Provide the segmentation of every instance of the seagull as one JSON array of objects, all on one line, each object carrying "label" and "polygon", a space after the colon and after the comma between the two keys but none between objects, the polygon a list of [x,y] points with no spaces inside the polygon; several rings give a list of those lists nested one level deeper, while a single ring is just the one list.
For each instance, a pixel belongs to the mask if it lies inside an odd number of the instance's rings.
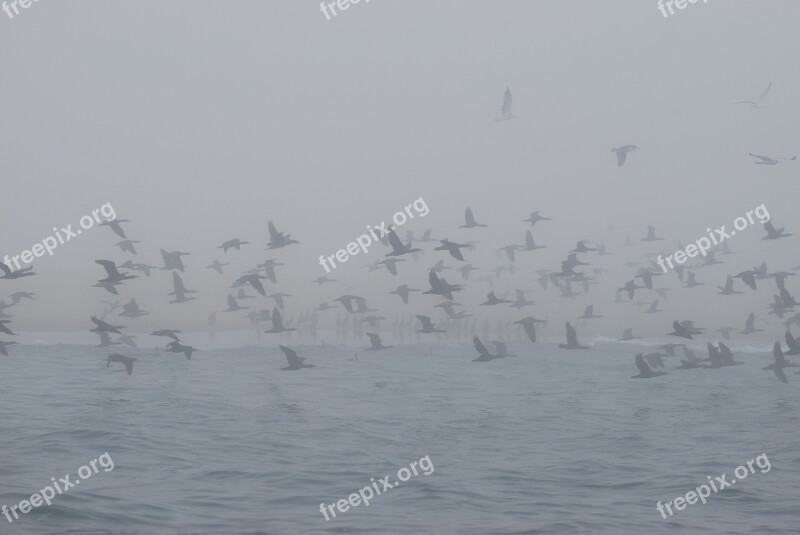
[{"label": "seagull", "polygon": [[227,253],[228,249],[233,248],[240,251],[240,246],[246,244],[251,243],[246,241],[242,241],[238,238],[223,242],[218,248],[222,248],[224,253]]},{"label": "seagull", "polygon": [[752,101],[750,100],[734,102],[733,105],[740,104],[750,104],[750,107],[756,109],[763,109],[766,107],[765,100],[772,86],[771,82],[759,97],[757,101]]},{"label": "seagull", "polygon": [[298,370],[304,368],[312,368],[317,366],[306,364],[304,364],[305,358],[297,355],[296,351],[288,347],[279,344],[279,348],[282,350],[286,357],[288,362],[288,366],[280,369],[285,370],[292,370],[290,371]]},{"label": "seagull", "polygon": [[107,357],[107,367],[109,367],[112,362],[118,362],[124,365],[128,375],[131,375],[133,370],[133,363],[138,359],[134,358],[125,356],[115,353],[113,353]]},{"label": "seagull", "polygon": [[559,348],[566,349],[589,349],[589,347],[580,345],[577,340],[576,332],[572,325],[568,321],[565,325],[566,329],[566,334],[567,344],[559,344]]},{"label": "seagull", "polygon": [[503,103],[501,109],[501,117],[494,120],[497,122],[505,121],[517,118],[511,114],[512,99],[512,95],[509,88],[507,87],[504,94]]},{"label": "seagull", "polygon": [[465,225],[462,225],[458,228],[470,228],[483,227],[487,227],[487,225],[477,223],[474,218],[473,213],[470,207],[467,207],[465,213]]},{"label": "seagull", "polygon": [[630,378],[650,378],[667,374],[664,372],[654,372],[647,363],[641,353],[638,353],[635,358],[635,363],[640,373]]},{"label": "seagull", "polygon": [[637,151],[638,147],[634,145],[626,145],[616,148],[612,148],[611,151],[616,153],[618,165],[621,168],[625,163],[628,152]]}]

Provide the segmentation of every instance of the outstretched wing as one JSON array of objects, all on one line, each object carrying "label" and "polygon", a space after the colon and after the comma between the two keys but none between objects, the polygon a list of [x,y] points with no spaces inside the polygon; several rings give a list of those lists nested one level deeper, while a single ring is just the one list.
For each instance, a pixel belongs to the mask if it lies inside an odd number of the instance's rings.
[{"label": "outstretched wing", "polygon": [[473,340],[475,348],[481,356],[491,356],[484,344],[481,342],[477,336],[474,336]]}]

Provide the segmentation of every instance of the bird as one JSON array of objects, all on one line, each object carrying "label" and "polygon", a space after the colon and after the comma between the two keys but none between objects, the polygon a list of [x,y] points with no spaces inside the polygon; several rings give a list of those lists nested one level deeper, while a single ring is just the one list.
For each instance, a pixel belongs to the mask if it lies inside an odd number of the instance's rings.
[{"label": "bird", "polygon": [[18,343],[13,341],[8,342],[4,341],[0,341],[0,354],[4,355],[5,356],[9,356],[9,354],[7,351],[7,346],[10,345]]},{"label": "bird", "polygon": [[123,239],[128,239],[120,223],[129,222],[129,220],[121,219],[114,219],[112,220],[103,222],[98,225],[101,226],[107,226],[116,234]]},{"label": "bird", "polygon": [[205,267],[208,269],[213,269],[219,273],[219,274],[223,274],[224,273],[222,268],[225,266],[230,265],[229,263],[221,263],[217,260],[214,260],[211,265]]},{"label": "bird", "polygon": [[621,167],[625,164],[628,152],[637,151],[638,147],[635,145],[624,145],[624,146],[612,148],[610,152],[615,152],[617,158],[618,166]]},{"label": "bird", "polygon": [[237,239],[228,240],[222,243],[218,248],[222,248],[224,253],[227,253],[228,249],[233,248],[239,251],[241,245],[249,244],[250,242],[245,241],[241,241],[238,237]]},{"label": "bird", "polygon": [[122,363],[125,367],[127,374],[131,376],[133,369],[133,363],[138,359],[134,358],[125,356],[115,353],[113,353],[107,357],[107,367],[109,367],[112,362],[117,362]]},{"label": "bird", "polygon": [[411,244],[410,240],[407,244],[403,244],[393,227],[390,226],[390,230],[388,234],[388,241],[393,250],[384,256],[397,256],[422,251],[418,248],[411,248]]},{"label": "bird", "polygon": [[656,237],[655,232],[655,227],[651,225],[647,226],[648,230],[648,233],[646,237],[641,240],[642,241],[659,241],[664,239]]},{"label": "bird", "polygon": [[456,259],[460,261],[465,261],[465,260],[459,248],[465,248],[470,247],[466,244],[461,244],[449,241],[446,237],[445,239],[440,240],[441,245],[435,248],[436,251],[444,250],[448,251],[451,256]]},{"label": "bird", "polygon": [[512,103],[512,95],[509,87],[507,87],[504,94],[503,103],[501,107],[501,117],[494,120],[497,122],[505,121],[509,120],[517,118],[512,115],[511,111]]},{"label": "bird", "polygon": [[426,294],[441,295],[449,300],[453,300],[452,292],[461,291],[461,286],[448,284],[444,278],[439,278],[436,273],[436,271],[432,269],[429,273],[429,281],[431,289],[422,293]]},{"label": "bird", "polygon": [[780,227],[782,228],[776,230],[773,225],[771,221],[766,221],[763,225],[767,232],[767,236],[761,239],[768,240],[772,240],[792,236],[792,234],[788,234],[784,233],[785,227]]},{"label": "bird", "polygon": [[297,355],[296,351],[288,347],[279,344],[279,348],[282,350],[286,357],[288,362],[288,366],[280,369],[285,370],[298,370],[304,368],[310,368],[317,367],[313,365],[304,364],[305,358]]},{"label": "bird", "polygon": [[754,164],[759,165],[777,165],[781,163],[785,160],[788,161],[792,161],[797,159],[797,156],[787,157],[771,157],[763,155],[757,155],[752,153],[748,153],[748,155],[759,160],[754,162]]},{"label": "bird", "polygon": [[493,360],[501,357],[499,355],[495,355],[491,354],[485,346],[480,340],[476,334],[473,338],[473,344],[479,355],[480,356],[472,361],[475,362],[484,362]]},{"label": "bird", "polygon": [[524,307],[536,304],[532,301],[531,301],[526,298],[524,293],[522,290],[516,289],[516,297],[515,301],[510,305],[518,310]]},{"label": "bird", "polygon": [[422,329],[416,331],[416,332],[429,334],[432,333],[442,333],[446,331],[437,329],[433,325],[430,317],[423,315],[417,314],[415,318],[419,319],[422,325]]},{"label": "bird", "polygon": [[187,360],[191,360],[192,355],[194,351],[198,351],[197,349],[190,346],[183,345],[178,341],[171,341],[166,347],[165,351],[169,352],[178,353],[184,353]]},{"label": "bird", "polygon": [[12,294],[10,296],[14,304],[19,304],[23,298],[31,300],[35,300],[35,294],[28,292],[20,291]]},{"label": "bird", "polygon": [[491,306],[506,303],[511,303],[511,300],[497,298],[493,291],[490,291],[487,295],[487,300],[479,305],[486,305]]},{"label": "bird", "polygon": [[749,104],[751,108],[758,109],[763,109],[766,107],[765,100],[772,86],[771,82],[767,87],[762,93],[759,97],[757,101],[747,100],[734,102],[733,105],[740,104]]},{"label": "bird", "polygon": [[654,372],[645,360],[644,356],[640,353],[637,353],[635,359],[635,363],[640,373],[630,378],[650,378],[667,374],[664,372]]},{"label": "bird", "polygon": [[90,331],[97,332],[105,332],[117,334],[122,334],[120,330],[126,327],[122,326],[114,326],[107,323],[99,319],[95,316],[91,316],[90,318],[93,323],[97,326]]},{"label": "bird", "polygon": [[179,251],[175,251],[169,252],[163,249],[159,249],[164,263],[162,270],[172,270],[176,269],[183,273],[185,269],[181,256],[189,255],[191,254]]},{"label": "bird", "polygon": [[530,222],[531,226],[535,226],[535,223],[539,221],[552,220],[551,218],[541,216],[539,211],[535,211],[530,214],[530,215],[528,219],[522,221],[525,222]]},{"label": "bird", "polygon": [[[733,278],[731,275],[727,275],[725,286],[723,287],[718,286],[717,288],[719,289],[718,295],[728,295],[740,294],[744,293],[733,290]],[[753,284],[755,284],[755,280],[753,280]]]},{"label": "bird", "polygon": [[384,346],[378,334],[370,333],[366,333],[370,341],[371,347],[366,350],[378,351],[376,350],[388,349],[394,346]]},{"label": "bird", "polygon": [[586,307],[586,308],[583,315],[577,318],[578,320],[583,319],[603,318],[602,317],[604,316],[594,315],[593,310],[593,305],[590,305]]},{"label": "bird", "polygon": [[538,320],[529,316],[514,322],[515,324],[519,324],[523,326],[525,332],[531,342],[535,344],[536,340],[535,323],[544,323],[544,320]]},{"label": "bird", "polygon": [[37,274],[33,272],[33,265],[26,268],[22,268],[15,271],[12,271],[10,267],[4,263],[0,262],[0,269],[5,273],[1,278],[10,280],[34,275]]},{"label": "bird", "polygon": [[402,300],[404,304],[408,304],[408,299],[411,292],[418,292],[421,290],[410,288],[405,284],[399,286],[394,290],[388,293],[391,294],[395,294],[399,296]]},{"label": "bird", "polygon": [[263,276],[253,273],[249,273],[238,278],[236,283],[240,285],[246,284],[250,284],[257,292],[263,296],[266,296],[266,292],[264,286],[260,281],[267,278]]},{"label": "bird", "polygon": [[122,252],[128,252],[136,256],[137,252],[134,246],[135,243],[140,243],[139,241],[131,240],[126,239],[116,243],[115,245],[119,247]]},{"label": "bird", "polygon": [[559,344],[559,348],[566,349],[589,349],[589,347],[580,345],[577,340],[577,335],[575,330],[572,325],[567,321],[565,325],[566,331],[566,336],[567,344]]},{"label": "bird", "polygon": [[144,315],[148,315],[149,313],[140,309],[138,304],[133,297],[129,302],[122,306],[123,310],[119,315],[123,317],[129,317],[133,319]]},{"label": "bird", "polygon": [[286,234],[278,231],[272,221],[268,221],[268,231],[270,236],[270,240],[267,245],[268,249],[274,249],[283,248],[289,245],[300,243],[300,242],[291,238],[291,234]]},{"label": "bird", "polygon": [[177,272],[173,271],[173,281],[174,291],[169,293],[168,295],[175,295],[175,299],[169,302],[170,304],[181,303],[196,299],[195,297],[186,298],[186,294],[191,293],[196,293],[196,291],[186,289],[180,276]]},{"label": "bird", "polygon": [[524,251],[532,251],[543,248],[545,248],[548,246],[538,245],[535,242],[531,231],[527,229],[526,233],[525,246],[519,250]]},{"label": "bird", "polygon": [[272,313],[272,326],[270,330],[263,331],[266,333],[279,333],[291,331],[295,331],[295,328],[288,328],[284,326],[282,318],[278,307],[274,307]]},{"label": "bird", "polygon": [[225,312],[234,312],[240,310],[247,309],[250,307],[243,307],[239,305],[237,300],[232,294],[228,294],[228,309],[225,310]]},{"label": "bird", "polygon": [[163,336],[171,338],[176,341],[179,341],[179,337],[176,335],[182,332],[180,330],[164,329],[160,329],[162,330],[157,330],[149,334],[153,336]]},{"label": "bird", "polygon": [[462,225],[458,228],[470,228],[483,227],[487,227],[487,225],[476,223],[471,207],[467,207],[465,211],[465,225]]},{"label": "bird", "polygon": [[622,341],[628,341],[638,339],[642,337],[634,336],[632,332],[633,328],[626,328],[623,333],[622,337],[617,340]]},{"label": "bird", "polygon": [[669,335],[681,337],[689,339],[693,339],[692,334],[684,325],[680,323],[677,320],[673,322],[673,332],[667,334]]},{"label": "bird", "polygon": [[739,331],[739,334],[747,335],[751,334],[755,332],[761,332],[764,330],[754,328],[755,314],[751,312],[746,320],[746,324],[744,330]]}]

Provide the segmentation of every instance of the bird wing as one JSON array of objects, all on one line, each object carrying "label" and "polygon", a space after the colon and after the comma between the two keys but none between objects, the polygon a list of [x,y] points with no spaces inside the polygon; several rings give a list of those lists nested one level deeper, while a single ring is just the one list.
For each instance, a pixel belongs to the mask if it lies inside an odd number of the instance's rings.
[{"label": "bird wing", "polygon": [[758,103],[763,104],[763,103],[769,92],[771,88],[772,84],[770,83],[764,91],[759,97],[758,99]]},{"label": "bird wing", "polygon": [[95,262],[103,267],[107,273],[109,277],[116,277],[120,275],[114,262],[106,260],[96,260]]},{"label": "bird wing", "polygon": [[568,345],[578,345],[576,332],[572,325],[568,322],[566,322],[566,336]]},{"label": "bird wing", "polygon": [[487,357],[491,356],[491,355],[485,346],[479,339],[477,336],[474,336],[473,341],[475,348],[481,356],[487,356]]},{"label": "bird wing", "polygon": [[465,211],[465,220],[468,225],[473,225],[475,224],[475,220],[472,212],[470,207],[468,207]]}]

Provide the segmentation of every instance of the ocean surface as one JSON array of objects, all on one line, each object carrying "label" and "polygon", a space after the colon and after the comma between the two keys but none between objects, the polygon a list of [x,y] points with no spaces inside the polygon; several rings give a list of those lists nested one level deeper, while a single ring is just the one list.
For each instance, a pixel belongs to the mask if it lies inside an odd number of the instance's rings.
[{"label": "ocean surface", "polygon": [[[108,451],[115,469],[102,471],[10,524],[0,516],[0,534],[239,534],[394,533],[430,534],[615,533],[798,533],[797,513],[800,485],[800,376],[787,369],[788,386],[760,368],[772,362],[770,340],[732,348],[744,365],[714,370],[677,370],[678,358],[665,357],[668,376],[634,380],[636,345],[597,340],[590,351],[564,351],[553,343],[508,342],[513,357],[485,363],[471,361],[476,355],[470,340],[407,339],[400,347],[365,353],[365,341],[297,337],[256,338],[250,333],[193,333],[182,338],[201,350],[189,362],[181,355],[153,351],[166,340],[140,335],[140,348],[94,348],[91,334],[23,333],[0,361],[0,504],[13,505],[60,478]],[[665,520],[655,507],[727,472],[765,453],[772,470],[760,471]],[[333,503],[388,475],[396,481],[397,470],[428,455],[435,471],[413,476],[405,483],[326,521],[319,505]],[[289,372],[277,344],[289,345],[316,367]],[[118,364],[106,367],[105,357],[113,351],[137,358],[132,377]],[[398,343],[386,334],[385,344]]]}]

